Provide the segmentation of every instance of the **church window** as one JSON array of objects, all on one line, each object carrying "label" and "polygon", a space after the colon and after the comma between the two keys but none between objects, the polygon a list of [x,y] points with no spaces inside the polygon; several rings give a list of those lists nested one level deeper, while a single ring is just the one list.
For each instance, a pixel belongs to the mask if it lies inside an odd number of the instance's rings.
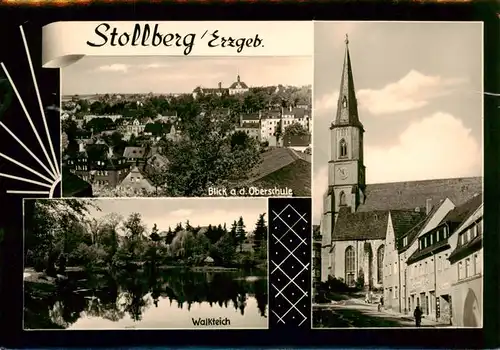
[{"label": "church window", "polygon": [[345,206],[346,204],[346,197],[344,192],[342,190],[340,193],[339,205],[341,206]]},{"label": "church window", "polygon": [[480,273],[480,269],[479,260],[478,254],[475,254],[474,257],[473,261],[474,263],[474,274],[476,275]]},{"label": "church window", "polygon": [[343,108],[347,108],[347,100],[346,96],[343,96],[342,103]]},{"label": "church window", "polygon": [[382,284],[383,280],[383,269],[384,249],[384,245],[382,245],[378,248],[377,253],[377,280],[378,284]]},{"label": "church window", "polygon": [[347,144],[345,140],[343,138],[340,142],[339,149],[340,147],[339,154],[340,152],[340,157],[347,157]]},{"label": "church window", "polygon": [[345,253],[345,264],[346,284],[349,286],[353,286],[355,282],[354,275],[355,277],[355,256],[354,247],[350,246],[346,248]]}]

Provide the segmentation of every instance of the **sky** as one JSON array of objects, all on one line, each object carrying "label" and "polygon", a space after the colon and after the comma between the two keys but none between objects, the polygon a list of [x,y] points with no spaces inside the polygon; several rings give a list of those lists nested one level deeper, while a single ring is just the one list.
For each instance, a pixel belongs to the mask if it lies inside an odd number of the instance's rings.
[{"label": "sky", "polygon": [[327,163],[330,158],[330,132],[329,127],[335,116],[345,49],[345,34],[348,33],[350,54],[358,105],[359,118],[365,128],[364,145],[367,183],[377,183],[474,176],[482,176],[482,25],[478,23],[424,23],[371,22],[315,22],[314,93],[313,160],[313,221],[318,222],[322,208],[322,197],[328,185]]},{"label": "sky", "polygon": [[97,199],[93,201],[101,210],[90,209],[90,216],[98,220],[104,216],[111,213],[120,214],[125,220],[131,213],[139,213],[149,232],[156,222],[159,231],[167,231],[169,226],[173,229],[180,222],[184,225],[188,219],[192,227],[225,224],[230,228],[234,220],[238,220],[242,216],[248,233],[253,231],[260,214],[267,212],[267,199],[263,198],[191,198],[124,198],[120,199]]},{"label": "sky", "polygon": [[216,88],[221,81],[223,87],[229,87],[236,79],[238,74],[249,87],[255,86],[288,85],[300,86],[312,84],[313,78],[313,62],[312,57],[198,57],[148,56],[105,57],[88,56],[61,70],[62,87],[63,95],[76,95],[115,93],[190,93],[198,86],[209,88]]}]

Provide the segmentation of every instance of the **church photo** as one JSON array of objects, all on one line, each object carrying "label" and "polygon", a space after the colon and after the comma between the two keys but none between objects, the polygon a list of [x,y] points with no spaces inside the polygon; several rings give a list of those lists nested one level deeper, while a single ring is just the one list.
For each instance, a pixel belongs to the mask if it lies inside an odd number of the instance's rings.
[{"label": "church photo", "polygon": [[313,130],[313,291],[312,328],[458,327],[481,328],[483,323],[483,116],[483,80],[482,23],[342,22],[316,22],[313,102],[314,125]]}]

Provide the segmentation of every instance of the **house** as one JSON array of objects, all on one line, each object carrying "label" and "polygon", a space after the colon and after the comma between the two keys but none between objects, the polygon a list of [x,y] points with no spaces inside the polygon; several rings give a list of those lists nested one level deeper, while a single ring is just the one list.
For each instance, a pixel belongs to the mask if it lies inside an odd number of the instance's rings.
[{"label": "house", "polygon": [[62,176],[62,197],[84,197],[91,198],[93,195],[92,187],[91,184],[85,181],[78,176],[73,174],[70,170],[63,167]]},{"label": "house", "polygon": [[123,157],[128,163],[132,164],[136,164],[145,162],[147,153],[147,151],[146,147],[139,147],[129,146],[124,149]]},{"label": "house", "polygon": [[[287,148],[274,148],[261,154],[262,161],[252,169],[248,179],[244,183],[238,185],[249,186],[253,186],[259,188],[278,188],[283,190],[288,189],[292,191],[294,196],[310,196],[311,192],[311,159],[306,155]],[[288,194],[283,193],[282,196],[288,196]]]},{"label": "house", "polygon": [[246,83],[242,82],[240,78],[240,75],[237,75],[237,79],[229,88],[229,95],[232,95],[243,94],[249,91],[249,88]]},{"label": "house", "polygon": [[235,131],[243,132],[244,133],[248,135],[248,137],[252,138],[258,141],[260,141],[260,137],[261,135],[260,130],[260,126],[258,123],[254,123],[250,122],[249,123],[243,122],[240,126],[235,129]]},{"label": "house", "polygon": [[229,89],[225,88],[222,87],[222,82],[219,82],[217,88],[204,88],[200,86],[196,87],[193,91],[192,95],[194,99],[201,95],[215,95],[219,97],[220,97],[229,93]]},{"label": "house", "polygon": [[143,172],[136,166],[134,166],[127,175],[121,182],[118,186],[119,189],[127,191],[131,191],[137,194],[142,194],[154,192],[155,188]]},{"label": "house", "polygon": [[97,187],[108,187],[113,188],[125,177],[130,167],[122,156],[114,154],[113,148],[103,144],[98,146],[107,152],[102,154],[99,158],[91,159],[87,151],[82,151],[73,156],[66,155],[63,160],[65,169],[81,178],[83,180]]},{"label": "house", "polygon": [[436,320],[450,325],[452,320],[451,299],[451,288],[453,273],[449,259],[450,254],[453,250],[450,244],[449,240],[456,232],[463,222],[469,218],[482,204],[482,195],[477,195],[465,203],[452,209],[441,221],[436,227],[426,232],[421,233],[418,238],[418,248],[407,260],[408,271],[413,278],[413,283],[409,292],[409,309],[411,310],[418,304],[428,319]]},{"label": "house", "polygon": [[285,134],[283,138],[283,146],[294,150],[300,152],[305,152],[311,145],[311,135],[295,135]]},{"label": "house", "polygon": [[143,133],[145,128],[145,124],[141,123],[141,121],[137,118],[132,121],[132,122],[125,125],[125,132],[129,135],[133,135],[137,137],[139,134]]},{"label": "house", "polygon": [[[411,272],[407,263],[408,259],[418,250],[419,244],[418,238],[423,234],[430,231],[436,227],[455,206],[448,198],[433,206],[431,200],[426,201],[425,213],[426,213],[425,219],[420,222],[405,233],[397,241],[399,272],[399,280],[393,280],[391,284],[384,274],[384,285],[387,282],[388,291],[386,287],[385,293],[388,298],[385,307],[402,313],[411,314],[417,304],[412,304],[411,295],[416,293],[416,289],[419,283],[417,276]],[[384,267],[394,264],[394,258],[385,262],[386,257],[382,256],[381,262]],[[401,291],[398,299],[391,298],[392,292],[397,287]]]},{"label": "house", "polygon": [[268,141],[271,146],[275,146],[276,142],[275,133],[277,128],[281,123],[281,110],[269,110],[261,112],[261,141]]},{"label": "house", "polygon": [[482,264],[483,258],[483,204],[481,203],[462,223],[457,229],[454,235],[449,238],[449,243],[452,248],[452,251],[448,258],[451,265],[450,273],[452,309],[452,324],[456,326],[467,327],[482,327],[483,311],[483,268]]}]

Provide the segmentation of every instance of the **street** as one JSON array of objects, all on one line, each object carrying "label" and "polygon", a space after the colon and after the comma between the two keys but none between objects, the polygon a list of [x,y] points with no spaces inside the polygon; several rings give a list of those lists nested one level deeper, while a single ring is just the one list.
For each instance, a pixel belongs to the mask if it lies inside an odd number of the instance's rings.
[{"label": "street", "polygon": [[[362,328],[385,327],[415,327],[415,322],[413,316],[391,313],[383,310],[379,312],[377,309],[377,304],[368,304],[358,299],[350,299],[330,304],[319,304],[313,305],[313,327],[324,328]],[[442,327],[444,326],[434,322],[423,318],[421,327]]]}]

